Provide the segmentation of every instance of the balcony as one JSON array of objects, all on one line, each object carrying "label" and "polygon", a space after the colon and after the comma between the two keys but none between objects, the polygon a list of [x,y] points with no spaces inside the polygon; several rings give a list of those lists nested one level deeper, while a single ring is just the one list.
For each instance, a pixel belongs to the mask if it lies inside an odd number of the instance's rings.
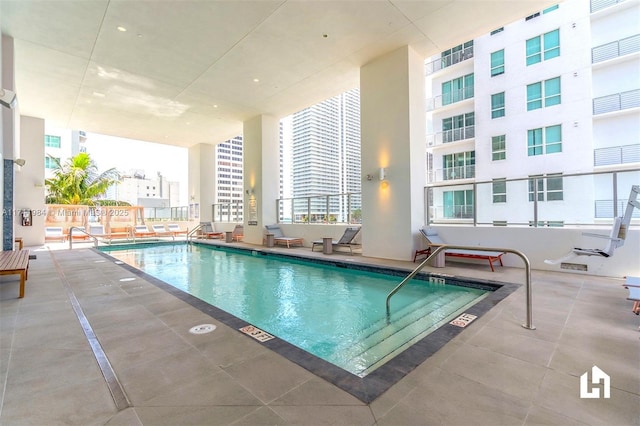
[{"label": "balcony", "polygon": [[640,35],[635,35],[630,37],[629,37],[592,48],[592,64],[594,64],[619,57],[635,53],[640,51]]},{"label": "balcony", "polygon": [[447,130],[445,131],[427,135],[427,145],[429,147],[463,140],[475,138],[475,125],[465,127]]},{"label": "balcony", "polygon": [[601,114],[629,109],[633,108],[640,107],[640,89],[636,89],[630,91],[609,95],[593,99],[593,115]]},{"label": "balcony", "polygon": [[459,166],[451,167],[440,169],[433,170],[428,173],[428,183],[432,183],[453,180],[470,179],[475,178],[475,165],[469,165],[465,166]]},{"label": "balcony", "polygon": [[469,86],[461,89],[439,95],[433,98],[428,98],[426,104],[426,108],[427,112],[429,112],[447,105],[453,104],[464,100],[473,98],[474,94],[474,86]]},{"label": "balcony", "polygon": [[621,3],[626,0],[591,0],[591,13],[594,13],[601,10],[615,5]]},{"label": "balcony", "polygon": [[602,148],[594,150],[594,166],[603,166],[623,164],[634,163],[640,162],[640,144],[629,145],[612,147]]},{"label": "balcony", "polygon": [[474,50],[473,45],[462,50],[457,51],[428,63],[425,64],[426,77],[440,70],[451,66],[474,57]]}]

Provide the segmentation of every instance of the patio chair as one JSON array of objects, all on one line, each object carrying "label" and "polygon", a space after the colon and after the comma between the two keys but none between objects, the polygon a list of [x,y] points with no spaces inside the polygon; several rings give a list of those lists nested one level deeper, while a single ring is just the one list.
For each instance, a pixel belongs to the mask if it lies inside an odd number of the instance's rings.
[{"label": "patio chair", "polygon": [[174,236],[181,235],[187,235],[188,233],[188,229],[184,230],[180,229],[179,225],[177,224],[168,224],[167,227],[168,230],[173,233]]},{"label": "patio chair", "polygon": [[224,238],[224,232],[216,231],[213,222],[201,222],[198,236],[199,238],[214,239],[220,239]]},{"label": "patio chair", "polygon": [[155,234],[155,236],[160,236],[158,237],[167,236],[172,237],[173,240],[175,240],[175,234],[169,230],[165,228],[164,224],[152,224],[152,230]]},{"label": "patio chair", "polygon": [[[477,250],[449,249],[445,251],[445,257],[456,257],[472,259],[481,259],[488,260],[491,268],[491,272],[495,272],[493,262],[499,262],[503,267],[502,256],[506,254],[505,252],[497,252]],[[432,249],[446,244],[440,237],[435,230],[426,228],[421,228],[420,231],[429,244],[429,248],[422,250],[417,250],[414,256],[414,263],[419,255],[430,255]]]},{"label": "patio chair", "polygon": [[[351,255],[353,255],[352,246],[359,245],[353,242],[353,241],[360,230],[360,227],[348,227],[344,232],[341,238],[337,241],[333,240],[332,243],[333,248],[345,247],[349,249]],[[312,251],[315,251],[315,247],[318,246],[321,248],[323,247],[323,240],[317,240],[312,242]]]},{"label": "patio chair", "polygon": [[45,230],[45,241],[54,241],[58,240],[62,242],[66,242],[66,237],[63,231],[63,227],[46,227]]},{"label": "patio chair", "polygon": [[233,231],[232,232],[232,240],[235,241],[240,241],[243,239],[244,235],[244,230],[243,225],[236,225]]},{"label": "patio chair", "polygon": [[274,234],[274,244],[281,244],[286,245],[288,249],[294,244],[303,245],[303,239],[296,237],[286,237],[278,225],[265,225],[268,234]]},{"label": "patio chair", "polygon": [[136,225],[133,230],[133,233],[134,237],[140,238],[149,237],[155,236],[155,232],[149,231],[148,227],[145,225]]}]

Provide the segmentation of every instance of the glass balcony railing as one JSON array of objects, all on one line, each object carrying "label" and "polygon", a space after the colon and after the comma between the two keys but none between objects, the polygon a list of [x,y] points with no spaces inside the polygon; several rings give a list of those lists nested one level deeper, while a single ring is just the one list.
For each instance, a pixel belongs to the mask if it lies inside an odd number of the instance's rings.
[{"label": "glass balcony railing", "polygon": [[362,218],[361,201],[361,193],[344,193],[340,194],[323,195],[306,197],[301,197],[277,200],[278,221],[281,223],[307,223],[356,224],[361,223]]},{"label": "glass balcony railing", "polygon": [[427,146],[433,146],[452,142],[474,138],[475,136],[475,126],[472,125],[461,128],[452,129],[440,132],[433,134],[427,135]]},{"label": "glass balcony railing", "polygon": [[432,98],[427,99],[427,111],[432,111],[441,107],[459,102],[464,100],[474,98],[474,85],[468,86],[461,89],[445,93]]},{"label": "glass balcony railing", "polygon": [[238,223],[243,222],[244,218],[243,213],[243,201],[232,201],[234,202],[222,203],[217,203],[212,205],[213,217],[213,222],[223,222]]},{"label": "glass balcony railing", "polygon": [[[624,216],[632,186],[640,184],[640,168],[630,170],[574,174],[559,174],[467,183],[448,182],[427,186],[425,190],[425,224],[454,223],[463,225],[518,226],[560,226],[603,225],[610,224],[615,217]],[[640,209],[633,209],[631,226],[640,226]]]},{"label": "glass balcony railing", "polygon": [[471,46],[466,48],[452,53],[425,64],[425,71],[427,76],[432,74],[440,70],[474,57],[474,50],[473,46]]}]

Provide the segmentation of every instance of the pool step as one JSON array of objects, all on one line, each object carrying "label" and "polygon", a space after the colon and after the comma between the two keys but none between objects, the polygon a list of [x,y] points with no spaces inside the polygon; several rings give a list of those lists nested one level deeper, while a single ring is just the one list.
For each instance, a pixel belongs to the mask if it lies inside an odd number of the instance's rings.
[{"label": "pool step", "polygon": [[340,354],[340,358],[349,360],[346,365],[358,365],[360,371],[364,371],[387,355],[401,348],[406,344],[425,332],[436,329],[442,322],[467,305],[477,299],[478,294],[461,292],[452,294],[439,295],[435,298],[422,303],[413,303],[404,310],[406,311],[403,316],[392,317],[392,322],[388,326],[384,320],[372,334],[368,328],[368,334],[359,339],[346,350]]}]

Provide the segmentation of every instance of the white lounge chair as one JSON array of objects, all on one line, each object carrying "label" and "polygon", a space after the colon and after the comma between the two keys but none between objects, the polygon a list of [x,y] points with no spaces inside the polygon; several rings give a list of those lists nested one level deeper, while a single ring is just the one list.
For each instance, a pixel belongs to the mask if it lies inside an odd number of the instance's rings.
[{"label": "white lounge chair", "polygon": [[60,240],[58,241],[65,242],[66,240],[66,235],[65,235],[62,227],[46,227],[45,230],[45,241],[55,241]]},{"label": "white lounge chair", "polygon": [[267,234],[274,234],[274,243],[279,244],[286,245],[289,249],[291,245],[296,244],[303,245],[303,239],[296,237],[286,237],[278,225],[266,225]]}]

